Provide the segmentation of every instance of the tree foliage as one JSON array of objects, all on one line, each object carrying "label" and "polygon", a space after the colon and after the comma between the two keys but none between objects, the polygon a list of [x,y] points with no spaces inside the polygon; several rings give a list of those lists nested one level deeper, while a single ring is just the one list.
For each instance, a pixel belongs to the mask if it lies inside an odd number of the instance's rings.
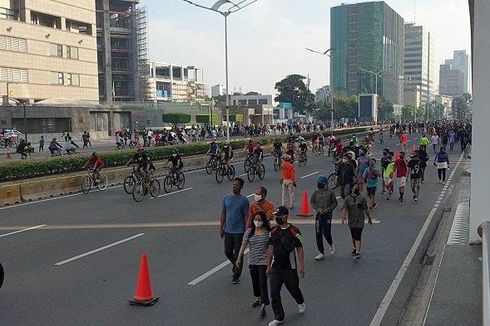
[{"label": "tree foliage", "polygon": [[191,122],[191,115],[182,113],[168,113],[162,115],[162,122],[175,125],[189,123]]},{"label": "tree foliage", "polygon": [[464,118],[469,112],[469,104],[471,100],[471,95],[467,93],[466,93],[461,96],[455,97],[453,98],[452,105],[453,117],[460,119]]},{"label": "tree foliage", "polygon": [[378,120],[381,121],[390,121],[394,120],[394,105],[383,97],[381,95],[378,100]]},{"label": "tree foliage", "polygon": [[306,77],[298,74],[292,74],[275,84],[275,88],[278,92],[278,94],[275,98],[275,102],[285,102],[292,103],[293,109],[296,112],[303,113],[310,112],[314,111],[316,107],[314,101],[314,96],[304,83]]}]

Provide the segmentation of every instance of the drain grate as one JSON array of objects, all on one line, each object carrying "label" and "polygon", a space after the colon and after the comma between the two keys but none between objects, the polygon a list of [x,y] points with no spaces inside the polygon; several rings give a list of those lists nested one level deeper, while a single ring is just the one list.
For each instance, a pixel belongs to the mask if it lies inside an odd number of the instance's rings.
[{"label": "drain grate", "polygon": [[452,225],[448,239],[447,244],[450,245],[467,245],[469,242],[469,201],[466,201],[458,204]]}]

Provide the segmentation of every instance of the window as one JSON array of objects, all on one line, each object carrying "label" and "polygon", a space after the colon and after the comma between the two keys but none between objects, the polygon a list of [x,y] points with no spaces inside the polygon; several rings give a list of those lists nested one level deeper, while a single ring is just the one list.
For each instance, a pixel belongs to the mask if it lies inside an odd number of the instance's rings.
[{"label": "window", "polygon": [[63,46],[60,44],[51,44],[51,56],[59,57],[63,57]]},{"label": "window", "polygon": [[31,23],[35,25],[37,25],[54,28],[60,29],[61,27],[61,18],[59,17],[49,15],[37,12],[35,12],[31,11]]},{"label": "window", "polygon": [[67,58],[76,59],[80,58],[79,57],[78,52],[78,48],[76,47],[71,46],[67,46]]},{"label": "window", "polygon": [[27,52],[27,43],[26,39],[19,38],[2,35],[0,35],[0,48],[1,50],[5,50],[19,52]]},{"label": "window", "polygon": [[66,76],[65,85],[72,86],[79,86],[80,84],[79,78],[79,74],[66,73],[65,76]]},{"label": "window", "polygon": [[28,73],[27,69],[23,69],[6,67],[0,67],[0,80],[6,82],[12,82],[27,83],[28,81]]},{"label": "window", "polygon": [[259,99],[258,102],[259,105],[266,105],[268,104],[268,100],[266,99]]},{"label": "window", "polygon": [[64,83],[64,74],[61,72],[52,72],[52,84],[63,85]]}]

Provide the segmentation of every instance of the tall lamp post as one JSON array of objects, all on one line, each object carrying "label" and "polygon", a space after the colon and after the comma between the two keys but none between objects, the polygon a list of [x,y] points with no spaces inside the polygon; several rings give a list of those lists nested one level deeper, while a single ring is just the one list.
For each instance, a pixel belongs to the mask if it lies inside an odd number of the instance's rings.
[{"label": "tall lamp post", "polygon": [[[228,64],[228,33],[227,20],[228,16],[258,1],[259,0],[244,0],[240,1],[236,4],[228,0],[218,0],[213,6],[209,7],[203,6],[193,2],[189,0],[183,0],[183,1],[193,5],[200,8],[212,11],[218,13],[224,17],[225,48],[225,76],[226,92],[225,96],[226,102],[226,118],[227,122],[226,131],[227,141],[229,141],[229,87]],[[231,5],[227,10],[218,10],[224,5]]]},{"label": "tall lamp post", "polygon": [[[331,89],[330,91],[331,109],[331,126],[332,132],[334,129],[334,106],[333,93],[333,89],[332,85],[330,85]],[[310,49],[311,48],[307,48],[305,49],[311,52],[331,57],[332,55],[329,54],[329,52],[332,52],[336,49],[332,48],[328,49],[327,50],[323,52]]]}]

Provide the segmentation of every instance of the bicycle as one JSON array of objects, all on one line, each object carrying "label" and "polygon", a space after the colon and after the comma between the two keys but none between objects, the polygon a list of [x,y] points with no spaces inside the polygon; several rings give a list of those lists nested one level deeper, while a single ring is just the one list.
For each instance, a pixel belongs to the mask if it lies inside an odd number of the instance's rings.
[{"label": "bicycle", "polygon": [[160,192],[160,183],[158,179],[154,178],[147,172],[145,172],[142,177],[138,182],[134,184],[132,195],[133,199],[137,202],[140,202],[150,194],[154,198],[158,196]]},{"label": "bicycle", "polygon": [[251,182],[253,182],[255,178],[255,175],[257,175],[261,181],[265,176],[265,168],[264,164],[263,164],[258,161],[256,159],[250,167],[247,173],[247,179]]},{"label": "bicycle", "polygon": [[137,171],[136,166],[133,166],[133,172],[128,175],[125,179],[123,183],[123,187],[126,193],[128,194],[132,194],[134,186],[134,184],[138,182],[141,178],[141,173]]},{"label": "bicycle", "polygon": [[96,179],[95,175],[95,171],[94,171],[90,169],[88,171],[88,175],[83,178],[81,185],[81,189],[84,194],[88,194],[91,189],[96,187],[98,190],[102,191],[106,189],[108,185],[108,179],[106,175],[102,173],[99,173],[98,180]]},{"label": "bicycle", "polygon": [[185,184],[185,175],[179,170],[175,170],[171,169],[165,177],[164,180],[164,189],[166,193],[169,193],[172,189],[173,186],[175,186],[180,190],[184,188]]},{"label": "bicycle", "polygon": [[320,142],[318,146],[318,155],[324,155],[324,143],[322,142]]},{"label": "bicycle", "polygon": [[282,163],[281,160],[281,156],[282,154],[277,152],[273,152],[274,158],[273,166],[274,170],[274,171],[278,171],[280,168]]},{"label": "bicycle", "polygon": [[255,154],[248,154],[248,155],[244,162],[244,168],[245,172],[248,172],[250,166],[251,166],[254,155]]},{"label": "bicycle", "polygon": [[4,279],[4,270],[2,265],[0,263],[0,288],[2,287]]},{"label": "bicycle", "polygon": [[233,165],[228,163],[223,162],[222,161],[216,171],[215,178],[216,180],[219,184],[223,182],[225,176],[227,176],[228,180],[231,181],[235,178],[235,169]]},{"label": "bicycle", "polygon": [[327,178],[327,187],[332,190],[335,190],[339,185],[337,181],[337,171],[338,167],[336,164],[335,168],[335,172],[331,173]]},{"label": "bicycle", "polygon": [[307,156],[306,152],[300,152],[298,162],[298,166],[302,166],[302,165],[306,166],[307,164]]},{"label": "bicycle", "polygon": [[205,169],[207,174],[209,175],[218,168],[218,158],[216,155],[212,155],[206,164]]}]

